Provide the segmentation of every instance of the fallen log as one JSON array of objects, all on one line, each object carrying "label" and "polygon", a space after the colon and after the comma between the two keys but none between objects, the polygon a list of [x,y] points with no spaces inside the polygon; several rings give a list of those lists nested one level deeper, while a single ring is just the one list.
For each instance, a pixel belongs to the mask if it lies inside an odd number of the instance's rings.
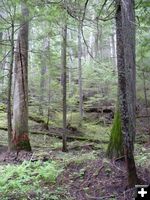
[{"label": "fallen log", "polygon": [[[107,145],[108,141],[101,141],[97,139],[89,138],[81,136],[77,136],[66,134],[67,140],[70,140],[68,141],[73,140],[84,141],[98,143],[106,143]],[[52,137],[56,137],[60,139],[62,139],[62,134],[53,133],[49,132],[35,131],[30,131],[31,134],[35,134],[46,135]]]},{"label": "fallen log", "polygon": [[38,123],[46,124],[45,119],[44,121],[41,117],[30,115],[29,114],[29,119]]},{"label": "fallen log", "polygon": [[[48,131],[38,131],[32,130],[28,131],[31,133],[29,134],[42,135],[46,135],[50,137],[56,137],[60,139],[62,139],[62,134],[64,130],[61,128],[52,128],[50,129],[51,131],[52,132]],[[76,140],[80,141],[84,141],[98,143],[103,143],[107,144],[109,142],[107,141],[102,141],[97,139],[89,138],[82,136],[71,135],[70,132],[72,131],[68,130],[65,132],[67,132],[66,136],[68,141]],[[0,130],[4,130],[6,131],[9,130],[5,127],[0,127]]]}]

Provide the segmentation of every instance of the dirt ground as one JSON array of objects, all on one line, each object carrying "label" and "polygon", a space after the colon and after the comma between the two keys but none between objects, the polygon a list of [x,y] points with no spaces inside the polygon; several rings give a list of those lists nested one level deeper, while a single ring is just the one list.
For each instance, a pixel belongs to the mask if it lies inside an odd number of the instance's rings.
[{"label": "dirt ground", "polygon": [[[87,160],[79,163],[75,162],[71,162],[65,166],[64,171],[59,175],[55,184],[48,186],[50,190],[55,192],[59,187],[63,187],[67,191],[66,194],[63,194],[63,199],[70,200],[98,200],[104,199],[109,200],[132,200],[135,195],[135,190],[127,188],[127,174],[124,161],[122,159],[114,160],[109,160],[105,158],[105,153],[97,149],[97,158],[94,160]],[[37,161],[39,158],[35,152],[39,150],[35,148],[33,153],[22,151],[18,153],[14,152],[7,152],[7,146],[0,145],[0,165],[11,164],[20,164],[25,160],[29,160],[33,162]],[[148,140],[148,136],[150,128],[150,124],[148,124],[147,119],[138,119],[137,128],[137,140],[141,146],[145,148],[146,150],[150,149],[150,144]],[[96,152],[94,144],[84,144],[80,142],[81,146],[77,148],[76,147],[70,148],[69,152],[75,154],[79,157],[82,156],[82,153],[90,153],[94,149]],[[138,176],[141,184],[150,184],[150,173],[149,169],[142,167],[137,167]],[[58,159],[57,154],[61,153],[61,148],[49,149],[51,148],[43,150],[46,151],[40,159],[43,162],[44,162],[50,159],[53,160]],[[29,194],[30,200],[34,200],[36,199]],[[68,193],[71,199],[67,195]]]},{"label": "dirt ground", "polygon": [[[102,159],[98,158],[95,160],[89,160],[78,163],[72,162],[67,165],[62,173],[58,177],[56,183],[53,185],[49,186],[49,190],[55,191],[58,187],[63,187],[71,197],[75,200],[99,200],[104,199],[111,200],[115,199],[116,200],[129,200],[133,199],[135,194],[135,189],[127,189],[127,181],[126,177],[127,177],[124,160],[113,160],[109,161],[106,159]],[[5,147],[0,155],[0,160],[1,164],[13,163],[14,164],[20,164],[24,160],[30,160],[35,161],[39,159],[31,153],[22,151],[18,154],[14,152],[15,153],[9,153],[4,151],[6,147]],[[141,168],[137,168],[138,176],[141,181],[141,184],[150,184],[150,175],[148,170]],[[58,150],[51,151],[42,157],[43,162],[51,158],[56,159],[56,155],[60,152],[60,149],[56,149]],[[82,146],[82,150],[87,151],[87,152],[92,151],[92,145],[87,146]],[[82,151],[80,150],[72,150],[73,151]],[[30,197],[31,200],[35,198]],[[1,149],[2,151],[2,146]]]}]

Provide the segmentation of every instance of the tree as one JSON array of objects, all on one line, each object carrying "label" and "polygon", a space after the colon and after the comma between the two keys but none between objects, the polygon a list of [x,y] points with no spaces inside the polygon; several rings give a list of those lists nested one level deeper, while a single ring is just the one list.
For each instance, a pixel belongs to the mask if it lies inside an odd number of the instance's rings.
[{"label": "tree", "polygon": [[[45,78],[46,73],[46,69],[45,56],[46,52],[43,51],[41,54],[42,54],[41,59],[41,70],[40,85],[40,90],[39,105],[39,111],[40,115],[42,115],[43,117],[44,113],[43,110],[44,96],[45,96],[44,93],[46,79],[45,81],[46,76]],[[48,43],[48,39],[46,38],[44,38],[43,41],[43,49],[46,50],[47,50]]]},{"label": "tree", "polygon": [[11,148],[12,142],[11,144],[12,136],[12,112],[11,107],[12,107],[11,103],[12,93],[12,76],[14,61],[14,52],[15,54],[14,49],[14,19],[12,19],[11,26],[12,26],[11,29],[11,58],[10,63],[8,84],[8,95],[7,108],[7,112],[8,128],[8,148],[11,149]]},{"label": "tree", "polygon": [[63,144],[62,151],[65,152],[67,151],[67,147],[66,134],[65,132],[67,128],[67,105],[66,101],[67,93],[67,66],[66,57],[67,41],[67,25],[65,21],[62,28],[62,38],[61,55],[62,72],[62,88],[63,86],[62,91],[63,97],[62,101],[63,105],[63,125],[64,131],[62,139],[63,137]]},{"label": "tree", "polygon": [[117,56],[118,78],[119,106],[121,117],[121,122],[122,128],[123,140],[125,159],[127,169],[128,177],[128,183],[131,188],[137,183],[137,176],[136,169],[133,152],[134,150],[134,143],[136,122],[135,118],[136,98],[136,76],[135,71],[136,73],[135,64],[135,25],[134,4],[134,0],[119,1],[116,1],[117,9],[116,13],[117,45]]},{"label": "tree", "polygon": [[81,38],[81,23],[79,19],[78,32],[78,73],[79,73],[78,75],[79,79],[78,77],[79,87],[79,108],[81,120],[83,117],[83,95],[82,80],[82,59],[81,61],[82,57],[82,53]]},{"label": "tree", "polygon": [[29,12],[27,7],[25,3],[27,1],[24,1],[21,5],[22,16],[22,20],[20,25],[20,29],[18,35],[16,50],[15,55],[15,62],[14,77],[14,81],[13,112],[13,132],[12,145],[11,150],[24,150],[31,151],[31,148],[28,133],[28,27],[29,25],[28,20]]}]

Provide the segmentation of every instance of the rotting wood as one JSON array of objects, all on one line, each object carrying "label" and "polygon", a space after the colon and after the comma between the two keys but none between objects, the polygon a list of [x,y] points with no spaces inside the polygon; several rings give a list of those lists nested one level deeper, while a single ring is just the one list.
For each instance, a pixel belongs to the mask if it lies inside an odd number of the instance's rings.
[{"label": "rotting wood", "polygon": [[[67,138],[68,140],[72,140],[85,141],[92,142],[100,144],[106,144],[109,142],[107,141],[106,141],[95,139],[85,137],[81,136],[71,135],[68,133],[70,132],[68,129],[67,134]],[[62,139],[62,130],[58,132],[58,130],[62,129],[60,128],[59,127],[57,131],[57,127],[56,130],[53,128],[52,128],[54,132],[42,131],[38,131],[32,130],[28,131],[30,132],[30,134],[42,135],[46,135],[50,137],[56,137],[60,139]],[[5,127],[0,127],[0,130],[4,130],[6,131],[9,130]]]},{"label": "rotting wood", "polygon": [[[74,140],[85,141],[97,143],[102,143],[105,144],[103,143],[107,144],[108,142],[107,141],[103,141],[96,139],[88,138],[81,136],[75,136],[67,134],[67,139],[70,140]],[[60,139],[62,139],[62,135],[57,133],[46,132],[38,131],[30,131],[31,134],[35,134],[46,135],[52,137],[56,137]]]},{"label": "rotting wood", "polygon": [[46,124],[45,120],[44,120],[41,118],[37,116],[35,116],[29,115],[29,119],[38,123]]}]

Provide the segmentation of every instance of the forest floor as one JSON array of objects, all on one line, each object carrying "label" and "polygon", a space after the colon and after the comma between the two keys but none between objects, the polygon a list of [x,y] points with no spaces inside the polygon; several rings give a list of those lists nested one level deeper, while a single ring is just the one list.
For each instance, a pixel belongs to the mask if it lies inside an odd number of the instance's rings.
[{"label": "forest floor", "polygon": [[[83,137],[96,139],[96,142],[78,140],[70,140],[68,143],[69,152],[65,153],[61,151],[61,139],[47,135],[37,134],[31,134],[30,136],[33,153],[26,152],[12,153],[7,153],[7,131],[3,130],[0,130],[0,180],[0,199],[3,200],[99,200],[103,199],[112,200],[128,200],[133,199],[134,189],[128,189],[127,187],[126,170],[124,166],[124,161],[121,159],[113,159],[111,160],[107,159],[105,154],[109,140],[110,126],[103,126],[93,122],[89,122],[85,121],[79,131],[84,133]],[[142,184],[150,184],[150,145],[148,142],[148,129],[150,128],[145,119],[138,119],[137,130],[137,134],[135,148],[135,157],[137,168],[139,178],[142,180]],[[30,120],[30,126],[38,131],[43,131],[40,124]],[[5,126],[5,120],[4,122],[5,113],[0,113],[0,127]]]}]

